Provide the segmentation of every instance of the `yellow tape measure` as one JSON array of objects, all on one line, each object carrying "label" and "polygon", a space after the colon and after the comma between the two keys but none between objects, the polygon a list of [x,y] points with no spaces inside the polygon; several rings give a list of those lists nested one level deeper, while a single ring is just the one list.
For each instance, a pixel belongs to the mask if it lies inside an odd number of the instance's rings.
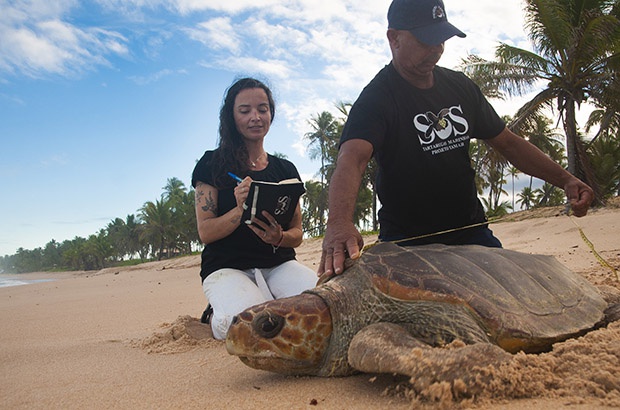
[{"label": "yellow tape measure", "polygon": [[590,249],[595,257],[603,267],[607,267],[611,270],[615,277],[616,281],[619,281],[617,270],[600,255],[596,250],[594,246],[590,240],[586,236],[582,229],[575,221],[573,217],[569,215],[571,222],[576,226],[579,231],[580,235],[582,239]]}]

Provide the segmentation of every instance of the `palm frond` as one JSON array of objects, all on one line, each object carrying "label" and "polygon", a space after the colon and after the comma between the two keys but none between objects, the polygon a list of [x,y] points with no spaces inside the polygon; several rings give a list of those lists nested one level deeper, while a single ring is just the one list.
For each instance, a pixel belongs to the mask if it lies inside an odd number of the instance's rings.
[{"label": "palm frond", "polygon": [[513,119],[507,126],[516,133],[522,133],[523,130],[531,126],[530,122],[537,116],[541,116],[543,111],[552,107],[553,102],[556,97],[555,93],[553,89],[546,88],[540,92],[533,98],[527,102],[518,110]]},{"label": "palm frond", "polygon": [[554,55],[557,50],[566,50],[570,45],[570,41],[573,27],[569,13],[570,7],[567,7],[566,1],[552,0],[526,0],[525,12],[526,20],[525,24],[526,30],[536,49],[544,56]]}]

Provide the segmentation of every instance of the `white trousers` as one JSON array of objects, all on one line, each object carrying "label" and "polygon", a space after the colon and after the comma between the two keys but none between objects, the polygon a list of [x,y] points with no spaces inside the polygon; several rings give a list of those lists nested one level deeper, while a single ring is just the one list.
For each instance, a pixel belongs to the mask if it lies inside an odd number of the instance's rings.
[{"label": "white trousers", "polygon": [[314,271],[295,260],[291,260],[273,268],[269,268],[241,270],[226,268],[218,270],[207,276],[203,283],[203,290],[208,301],[213,308],[213,314],[210,322],[214,338],[221,340],[225,339],[229,327],[234,316],[238,314],[247,308],[267,301],[296,295],[315,286],[318,278]]}]

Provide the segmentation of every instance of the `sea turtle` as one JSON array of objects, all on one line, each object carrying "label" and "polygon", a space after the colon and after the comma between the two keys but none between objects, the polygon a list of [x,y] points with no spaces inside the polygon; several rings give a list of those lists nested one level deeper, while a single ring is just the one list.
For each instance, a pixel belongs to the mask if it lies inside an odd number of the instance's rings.
[{"label": "sea turtle", "polygon": [[[390,243],[381,243],[372,247],[340,275],[300,295],[268,302],[246,309],[235,318],[227,336],[226,346],[229,353],[237,356],[250,367],[286,374],[328,376],[345,376],[358,371],[374,373],[398,373],[416,377],[437,378],[439,373],[450,373],[449,379],[468,377],[470,367],[506,362],[516,352],[536,353],[549,350],[552,344],[582,334],[620,318],[618,303],[611,307],[590,283],[549,256],[525,254],[510,250],[472,245],[456,246],[434,245],[403,247]],[[461,348],[439,349],[455,340]]]}]

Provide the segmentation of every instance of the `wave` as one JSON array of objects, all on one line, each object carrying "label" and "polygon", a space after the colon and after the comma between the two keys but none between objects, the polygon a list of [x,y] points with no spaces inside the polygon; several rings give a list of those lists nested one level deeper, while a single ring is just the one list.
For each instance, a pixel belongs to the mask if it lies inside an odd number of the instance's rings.
[{"label": "wave", "polygon": [[0,288],[7,287],[26,285],[35,283],[48,282],[56,280],[54,279],[37,279],[35,280],[19,279],[15,277],[0,276]]}]

